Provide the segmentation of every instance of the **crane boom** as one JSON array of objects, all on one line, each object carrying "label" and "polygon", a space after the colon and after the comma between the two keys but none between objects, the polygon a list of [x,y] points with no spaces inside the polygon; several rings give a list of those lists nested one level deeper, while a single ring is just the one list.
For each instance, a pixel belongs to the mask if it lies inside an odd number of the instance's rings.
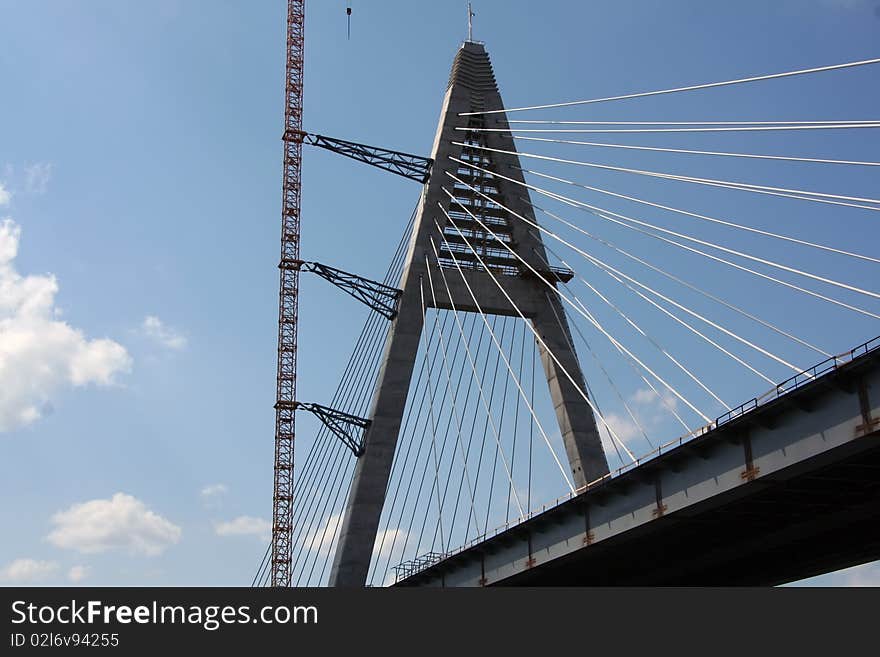
[{"label": "crane boom", "polygon": [[288,265],[300,259],[300,229],[302,128],[305,0],[288,0],[286,51],[286,72],[282,215],[277,368],[276,387],[273,509],[271,569],[271,582],[273,587],[289,587],[291,583],[292,526],[297,344],[299,269]]}]

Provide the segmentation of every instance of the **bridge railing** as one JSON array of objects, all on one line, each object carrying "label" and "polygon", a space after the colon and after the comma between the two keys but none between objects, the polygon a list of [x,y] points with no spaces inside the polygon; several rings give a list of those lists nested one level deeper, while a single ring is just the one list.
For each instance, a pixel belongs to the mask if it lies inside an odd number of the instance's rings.
[{"label": "bridge railing", "polygon": [[752,399],[720,416],[716,419],[715,426],[720,426],[749,412],[761,405],[778,398],[851,361],[858,357],[880,348],[880,335],[846,352],[832,356],[790,377],[758,397]]},{"label": "bridge railing", "polygon": [[830,372],[854,360],[880,348],[880,335],[848,351],[828,358],[780,383],[765,393],[748,401],[720,416],[714,421],[661,445],[644,455],[575,490],[561,496],[517,518],[510,520],[458,547],[444,553],[431,552],[393,567],[396,582],[416,574],[447,558],[456,555],[480,544],[593,488],[680,446],[722,425],[747,414],[770,401],[777,399]]},{"label": "bridge railing", "polygon": [[429,552],[412,560],[403,562],[391,568],[395,574],[395,582],[399,581],[419,572],[441,561],[451,555],[451,553],[445,553]]}]

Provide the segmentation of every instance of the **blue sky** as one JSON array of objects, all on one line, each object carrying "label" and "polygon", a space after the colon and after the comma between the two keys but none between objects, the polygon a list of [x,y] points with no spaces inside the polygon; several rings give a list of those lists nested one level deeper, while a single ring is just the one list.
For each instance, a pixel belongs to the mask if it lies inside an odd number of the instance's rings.
[{"label": "blue sky", "polygon": [[[0,369],[0,523],[7,528],[0,551],[0,571],[7,582],[169,585],[248,584],[261,555],[270,515],[285,2],[162,0],[146,3],[113,0],[0,0],[0,222],[0,270],[10,283],[0,293],[0,322],[12,313],[20,333],[3,337],[18,346]],[[678,86],[877,57],[880,3],[870,0],[540,2],[481,0],[475,3],[475,38],[486,41],[506,104],[515,107]],[[345,1],[329,0],[308,4],[305,129],[416,153],[429,152],[452,58],[466,31],[465,2],[353,2],[352,39],[346,40]],[[380,279],[418,194],[413,184],[317,151],[307,151],[304,166],[304,256]],[[874,118],[880,97],[876,67],[720,90],[524,116],[572,120],[789,120]],[[857,251],[876,254],[879,240],[869,212],[580,170],[535,164],[537,170]],[[689,260],[607,227],[605,236],[674,264],[759,313],[836,353],[879,334],[877,320],[839,311]],[[519,145],[533,153],[858,196],[877,195],[877,169],[673,159],[668,155],[599,153],[572,147]],[[327,293],[326,282],[303,278],[300,398],[329,400],[364,316],[347,296]],[[880,144],[871,129],[803,134],[632,136],[625,143],[872,160]],[[869,288],[876,277],[875,265],[822,257],[724,233],[731,245]],[[645,315],[664,342],[722,369],[718,391],[735,404],[768,387],[649,315]],[[755,332],[780,353],[806,367],[819,358]],[[819,582],[877,582],[877,569],[820,578]],[[549,184],[547,189],[601,205],[604,199]],[[661,439],[678,433],[665,419],[653,428]],[[787,377],[786,369],[761,361],[774,380]],[[668,220],[672,229],[694,228],[684,220]],[[315,425],[305,418],[299,432],[307,437]],[[839,295],[879,311],[860,296]],[[611,371],[626,378],[607,350]],[[633,212],[632,206],[605,204],[608,209]],[[705,228],[702,239],[722,238]]]}]

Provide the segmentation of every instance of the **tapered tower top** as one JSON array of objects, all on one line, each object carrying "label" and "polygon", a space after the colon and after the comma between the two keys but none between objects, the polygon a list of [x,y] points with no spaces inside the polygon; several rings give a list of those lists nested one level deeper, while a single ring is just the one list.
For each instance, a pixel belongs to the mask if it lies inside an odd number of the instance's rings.
[{"label": "tapered tower top", "polygon": [[455,84],[461,85],[474,92],[497,92],[498,88],[489,56],[483,44],[478,42],[468,41],[462,44],[454,59],[447,89]]}]

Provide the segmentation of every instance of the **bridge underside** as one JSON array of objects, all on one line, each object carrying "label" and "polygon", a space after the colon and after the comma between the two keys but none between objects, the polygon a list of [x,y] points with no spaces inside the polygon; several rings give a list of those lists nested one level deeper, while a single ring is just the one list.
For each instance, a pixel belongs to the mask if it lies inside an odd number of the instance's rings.
[{"label": "bridge underside", "polygon": [[705,508],[691,509],[695,515],[672,515],[559,560],[530,569],[498,583],[509,585],[776,585],[880,559],[880,437],[876,432],[859,444],[874,443],[874,447],[845,455],[853,449],[839,448],[841,453],[828,454],[831,463],[809,463],[805,473],[780,473],[776,483],[752,482],[736,493],[705,503]]},{"label": "bridge underside", "polygon": [[775,585],[828,572],[880,558],[880,426],[877,421],[880,384],[880,353],[877,349],[749,413],[494,536],[397,583],[418,586],[549,585]]}]

